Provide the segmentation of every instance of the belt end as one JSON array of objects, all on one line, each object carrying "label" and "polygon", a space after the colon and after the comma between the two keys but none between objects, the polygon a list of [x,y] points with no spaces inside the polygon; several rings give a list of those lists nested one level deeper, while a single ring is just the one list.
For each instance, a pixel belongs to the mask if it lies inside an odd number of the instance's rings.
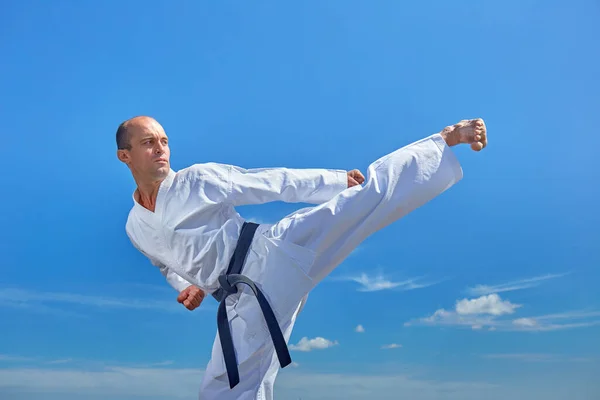
[{"label": "belt end", "polygon": [[235,377],[230,377],[229,381],[230,387],[230,389],[232,389],[239,384],[239,378]]}]

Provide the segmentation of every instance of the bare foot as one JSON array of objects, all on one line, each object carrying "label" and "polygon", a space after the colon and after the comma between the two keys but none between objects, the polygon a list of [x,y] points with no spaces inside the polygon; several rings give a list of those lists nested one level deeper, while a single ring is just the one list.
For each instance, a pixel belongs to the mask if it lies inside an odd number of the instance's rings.
[{"label": "bare foot", "polygon": [[471,149],[478,152],[487,146],[487,133],[485,124],[482,119],[478,118],[479,119],[463,120],[458,123],[443,129],[440,133],[449,146],[454,146],[460,144],[470,144]]}]

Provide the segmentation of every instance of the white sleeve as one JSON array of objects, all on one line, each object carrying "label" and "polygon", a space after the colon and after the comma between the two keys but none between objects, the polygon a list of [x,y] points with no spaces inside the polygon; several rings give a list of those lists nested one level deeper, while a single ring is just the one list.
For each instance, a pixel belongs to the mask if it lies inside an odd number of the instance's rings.
[{"label": "white sleeve", "polygon": [[229,165],[229,199],[235,206],[259,204],[275,201],[282,201],[290,203],[302,202],[313,204],[319,204],[329,200],[347,188],[347,174],[346,170],[320,169],[263,168],[248,169]]},{"label": "white sleeve", "polygon": [[170,285],[176,290],[180,292],[186,288],[193,284],[182,278],[176,273],[171,269],[170,269],[164,265],[156,263],[151,260],[152,264],[158,267],[160,271]]}]

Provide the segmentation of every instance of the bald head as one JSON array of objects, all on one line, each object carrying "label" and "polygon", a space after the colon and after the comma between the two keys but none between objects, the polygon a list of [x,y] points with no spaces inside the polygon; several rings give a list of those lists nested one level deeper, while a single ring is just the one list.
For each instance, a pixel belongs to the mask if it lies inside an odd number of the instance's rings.
[{"label": "bald head", "polygon": [[118,128],[116,134],[117,149],[122,149],[131,150],[131,137],[134,130],[142,130],[152,128],[156,128],[161,125],[153,118],[148,116],[136,116],[121,123]]}]

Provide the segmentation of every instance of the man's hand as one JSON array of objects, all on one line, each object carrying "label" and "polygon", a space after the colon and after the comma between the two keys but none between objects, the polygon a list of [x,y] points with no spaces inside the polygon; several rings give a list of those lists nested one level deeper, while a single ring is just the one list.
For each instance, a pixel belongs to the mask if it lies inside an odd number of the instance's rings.
[{"label": "man's hand", "polygon": [[361,172],[359,170],[355,169],[353,170],[352,170],[347,173],[348,179],[348,187],[352,187],[364,183],[365,179]]},{"label": "man's hand", "polygon": [[205,293],[199,288],[193,285],[192,285],[181,291],[177,299],[178,302],[183,304],[187,309],[191,311],[198,307],[199,307],[205,296]]}]

